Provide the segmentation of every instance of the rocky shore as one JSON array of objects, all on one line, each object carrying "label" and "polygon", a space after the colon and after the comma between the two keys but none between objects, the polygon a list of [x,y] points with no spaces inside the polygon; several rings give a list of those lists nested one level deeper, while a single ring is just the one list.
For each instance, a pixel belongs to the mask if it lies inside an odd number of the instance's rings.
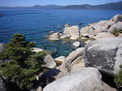
[{"label": "rocky shore", "polygon": [[[63,56],[54,59],[55,62],[59,61],[63,64],[59,65],[61,66],[55,67],[55,70],[59,70],[58,71],[57,75],[54,76],[55,80],[56,81],[52,82],[44,87],[43,91],[72,91],[70,90],[77,91],[117,91],[116,88],[116,86],[114,82],[114,77],[118,72],[120,69],[119,67],[122,63],[121,58],[122,58],[120,54],[121,54],[122,46],[122,39],[121,35],[122,31],[122,15],[115,15],[112,19],[104,21],[101,21],[97,23],[89,24],[81,29],[78,28],[78,26],[71,26],[70,24],[66,24],[64,30],[63,28],[63,33],[54,33],[51,35],[49,37],[50,40],[59,40],[68,39],[75,40],[77,41],[72,44],[76,47],[79,47],[80,43],[79,43],[78,39],[87,39],[85,47],[81,48],[77,48],[76,50],[72,52],[66,57],[61,57]],[[113,33],[116,29],[119,33],[118,36],[114,35],[113,34]],[[51,71],[50,69],[47,73]]]},{"label": "rocky shore", "polygon": [[116,30],[115,29],[121,32],[122,28],[122,15],[118,15],[120,14],[116,15],[111,19],[109,20],[100,21],[96,23],[90,24],[87,25],[87,26],[80,29],[79,28],[78,26],[73,26],[69,24],[64,25],[63,33],[58,33],[60,32],[53,33],[53,34],[49,36],[49,40],[53,40],[68,39],[76,40],[79,39],[88,39],[92,38],[94,39],[103,38],[101,37],[106,38],[104,37],[109,38],[114,38],[115,36],[110,33],[112,33]]},{"label": "rocky shore", "polygon": [[[58,33],[60,32],[53,33],[49,36],[49,40],[57,41],[59,40],[68,39],[75,40],[77,41],[73,43],[73,46],[77,47],[77,49],[69,54],[67,57],[62,56],[55,58],[54,58],[50,55],[46,55],[44,60],[46,64],[42,66],[48,69],[48,71],[46,71],[38,76],[37,77],[38,83],[39,81],[39,86],[35,89],[32,90],[35,91],[117,91],[117,88],[114,81],[114,76],[118,73],[120,69],[119,67],[122,63],[121,58],[122,60],[121,52],[122,54],[122,15],[115,15],[112,19],[104,21],[101,21],[97,23],[89,24],[81,29],[78,28],[78,26],[71,26],[70,24],[66,24],[63,30],[63,33]],[[79,43],[78,39],[85,39],[89,40],[85,42],[87,44],[83,47],[79,47],[80,45],[80,41]],[[1,80],[0,85],[0,91],[7,91],[9,90],[4,90],[6,86],[2,86],[6,84]],[[37,52],[42,51],[42,49],[34,48],[34,50],[33,51]],[[0,44],[0,51],[4,49],[4,44]],[[116,29],[118,33],[119,32],[118,36],[112,34],[114,33]]]}]

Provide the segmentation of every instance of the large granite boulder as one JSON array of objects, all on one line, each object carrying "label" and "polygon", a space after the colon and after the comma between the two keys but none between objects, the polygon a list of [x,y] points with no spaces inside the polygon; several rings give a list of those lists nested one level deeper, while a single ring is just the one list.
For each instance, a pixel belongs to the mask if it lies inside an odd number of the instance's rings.
[{"label": "large granite boulder", "polygon": [[88,33],[89,28],[90,30],[89,26],[88,26],[81,28],[80,32],[81,34]]},{"label": "large granite boulder", "polygon": [[49,40],[59,40],[60,34],[61,33],[53,33],[53,34],[49,36]]},{"label": "large granite boulder", "polygon": [[83,54],[83,49],[85,48],[79,48],[69,54],[65,60],[62,64],[61,66],[63,66],[67,68],[78,56],[82,56]]},{"label": "large granite boulder", "polygon": [[95,35],[102,32],[108,32],[106,31],[110,32],[114,32],[112,31],[116,29],[119,31],[122,31],[122,23],[121,25],[122,19],[122,15],[115,15],[112,19],[105,21],[100,21],[96,23],[89,24],[85,27],[83,27],[80,31],[81,34],[79,35],[82,35],[88,33],[90,35]]},{"label": "large granite boulder", "polygon": [[98,33],[94,38],[94,39],[107,38],[115,38],[115,36],[108,32],[100,32],[102,33]]},{"label": "large granite boulder", "polygon": [[95,24],[96,25],[92,27],[96,30],[93,32],[99,33],[100,32],[107,31],[108,27],[108,25],[106,23],[109,21],[99,21],[99,22]]},{"label": "large granite boulder", "polygon": [[0,76],[0,91],[8,91],[6,84],[3,78]]},{"label": "large granite boulder", "polygon": [[43,90],[44,91],[103,91],[103,87],[102,85],[101,78],[102,78],[100,73],[99,72],[96,68],[92,68],[88,67],[89,68],[82,68],[81,70],[70,73],[59,79],[47,85]]},{"label": "large granite boulder", "polygon": [[121,21],[122,23],[122,15],[118,14],[114,16],[111,20],[117,22]]},{"label": "large granite boulder", "polygon": [[46,55],[44,59],[44,60],[46,64],[44,65],[42,65],[42,67],[46,67],[51,69],[56,67],[56,63],[55,62],[51,55]]},{"label": "large granite boulder", "polygon": [[111,25],[115,24],[115,21],[109,20],[109,22],[108,20],[106,24],[108,25],[108,29]]},{"label": "large granite boulder", "polygon": [[63,34],[68,35],[72,35],[70,36],[75,35],[79,35],[79,30],[78,26],[68,26],[70,27],[66,27],[62,30],[64,30]]},{"label": "large granite boulder", "polygon": [[72,72],[77,71],[85,67],[85,63],[82,56],[80,56],[76,58],[67,68],[68,72]]},{"label": "large granite boulder", "polygon": [[118,22],[114,24],[106,31],[110,32],[114,32],[112,31],[116,30],[120,32],[122,32],[122,22]]},{"label": "large granite boulder", "polygon": [[89,24],[85,27],[83,27],[80,31],[81,34],[87,33],[93,35],[93,34],[96,35],[98,33],[105,31],[107,31],[108,27],[108,26],[107,22],[109,21],[100,21],[97,23]]},{"label": "large granite boulder", "polygon": [[83,55],[85,60],[86,65],[90,67],[94,67],[99,69],[101,71],[111,75],[115,75],[120,69],[119,67],[122,63],[122,59],[121,61],[122,57],[121,55],[122,51],[122,38],[101,38],[103,39],[99,39],[91,42],[85,46],[84,53]]}]

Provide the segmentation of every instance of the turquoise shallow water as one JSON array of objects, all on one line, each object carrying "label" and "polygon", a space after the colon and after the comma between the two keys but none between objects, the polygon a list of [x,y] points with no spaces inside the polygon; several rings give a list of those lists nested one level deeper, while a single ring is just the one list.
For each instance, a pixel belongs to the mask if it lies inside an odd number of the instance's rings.
[{"label": "turquoise shallow water", "polygon": [[[0,14],[3,14],[4,16],[5,17],[0,17],[0,43],[7,43],[11,37],[14,33],[22,33],[26,35],[27,41],[32,41],[36,42],[37,47],[52,51],[55,53],[54,57],[62,55],[67,56],[72,50],[76,49],[71,46],[73,42],[74,41],[62,41],[54,42],[47,40],[47,35],[49,35],[48,31],[57,31],[62,32],[63,26],[64,25],[68,23],[72,24],[73,25],[78,25],[76,24],[81,23],[83,24],[78,27],[80,28],[87,25],[87,24],[97,22],[101,20],[107,20],[111,19],[114,15],[118,14],[122,14],[122,11],[116,10],[91,10],[73,9],[39,9],[35,10],[0,10]],[[82,45],[80,46],[84,46],[83,42],[81,40]]]}]

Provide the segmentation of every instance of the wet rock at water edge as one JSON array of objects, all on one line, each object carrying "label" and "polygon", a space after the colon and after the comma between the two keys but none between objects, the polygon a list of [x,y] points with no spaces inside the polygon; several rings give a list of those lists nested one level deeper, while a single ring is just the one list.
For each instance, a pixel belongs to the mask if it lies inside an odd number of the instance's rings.
[{"label": "wet rock at water edge", "polygon": [[50,69],[52,69],[56,67],[56,64],[54,60],[51,55],[46,55],[44,59],[44,62],[47,64],[43,65],[42,66],[42,67],[46,67]]},{"label": "wet rock at water edge", "polygon": [[80,46],[80,42],[78,41],[77,41],[73,43],[73,46],[78,47]]}]

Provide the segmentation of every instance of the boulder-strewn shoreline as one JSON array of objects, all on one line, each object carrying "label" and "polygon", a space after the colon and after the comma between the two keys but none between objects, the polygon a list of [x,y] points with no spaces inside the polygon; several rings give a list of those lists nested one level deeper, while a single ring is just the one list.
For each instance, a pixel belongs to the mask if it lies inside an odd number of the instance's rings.
[{"label": "boulder-strewn shoreline", "polygon": [[[37,79],[39,84],[38,88],[34,89],[34,91],[117,91],[117,88],[114,81],[114,76],[118,73],[120,69],[119,67],[122,63],[122,56],[120,55],[122,52],[122,15],[115,15],[113,18],[107,21],[101,21],[97,23],[89,24],[81,29],[78,28],[78,26],[72,26],[69,24],[65,25],[65,28],[63,29],[63,33],[52,33],[49,37],[50,40],[56,40],[56,41],[64,39],[68,39],[77,40],[77,41],[73,43],[73,46],[78,47],[75,51],[71,52],[67,57],[61,56],[54,59],[51,55],[49,55],[45,56],[44,60],[46,64],[42,67],[49,69],[49,70],[37,76]],[[85,46],[83,47],[79,47],[80,45],[79,41],[76,39],[88,39]],[[118,36],[113,35],[113,33],[116,29],[119,33]],[[43,51],[42,49],[34,48],[35,53],[36,52]],[[4,44],[0,44],[0,51],[4,49]],[[2,88],[0,88],[0,91],[2,91]]]},{"label": "boulder-strewn shoreline", "polygon": [[[55,40],[69,39],[73,40],[82,39],[87,39],[85,47],[76,49],[76,50],[71,53],[64,59],[63,60],[61,65],[55,68],[58,70],[60,70],[59,74],[56,76],[55,77],[56,80],[58,75],[58,80],[55,81],[46,86],[43,91],[71,91],[72,88],[73,90],[74,91],[117,91],[116,88],[116,86],[114,82],[114,76],[118,73],[120,69],[119,67],[122,63],[121,59],[122,59],[121,55],[120,55],[122,52],[122,39],[121,35],[122,31],[122,15],[118,15],[120,14],[116,15],[115,15],[112,19],[104,21],[101,21],[97,23],[89,24],[87,26],[80,29],[79,30],[78,26],[71,26],[70,24],[66,24],[64,30],[63,28],[63,33],[54,33],[51,35],[49,37],[50,40],[57,39]],[[100,84],[96,87],[95,86],[97,85],[89,85],[91,84],[86,82],[89,82],[94,83],[92,79],[88,81],[86,81],[92,77],[92,78],[95,76],[90,75],[91,74],[97,74],[95,73],[89,73],[88,71],[89,77],[84,78],[82,75],[81,78],[73,76],[71,75],[78,75],[83,74],[86,76],[88,75],[84,73],[86,71],[84,71],[80,73],[81,70],[93,69],[88,67],[92,67],[99,70],[98,71],[101,73],[96,73],[100,75],[101,74],[102,79],[99,79],[99,82],[96,84]],[[113,33],[116,29],[119,33],[118,36],[113,35]],[[79,45],[78,41],[75,42],[77,43],[73,43],[73,45],[78,47]],[[82,83],[82,80],[85,80],[85,83]],[[74,81],[74,86],[72,81],[72,80]],[[94,79],[94,81],[98,81],[96,80]],[[67,79],[70,78],[71,76],[71,79]],[[98,79],[97,78],[97,77],[94,78]],[[83,88],[82,86],[83,84]]]},{"label": "boulder-strewn shoreline", "polygon": [[58,33],[60,32],[53,33],[53,34],[49,36],[49,40],[53,40],[68,39],[74,40],[81,39],[87,39],[91,38],[95,39],[102,38],[102,37],[105,38],[105,37],[110,38],[114,38],[115,36],[110,33],[113,33],[115,29],[116,30],[120,32],[122,32],[122,25],[121,27],[122,23],[122,15],[118,15],[120,14],[116,15],[111,19],[109,20],[100,21],[97,23],[88,24],[87,26],[80,29],[79,30],[78,26],[73,26],[69,24],[64,25],[63,33]]}]

